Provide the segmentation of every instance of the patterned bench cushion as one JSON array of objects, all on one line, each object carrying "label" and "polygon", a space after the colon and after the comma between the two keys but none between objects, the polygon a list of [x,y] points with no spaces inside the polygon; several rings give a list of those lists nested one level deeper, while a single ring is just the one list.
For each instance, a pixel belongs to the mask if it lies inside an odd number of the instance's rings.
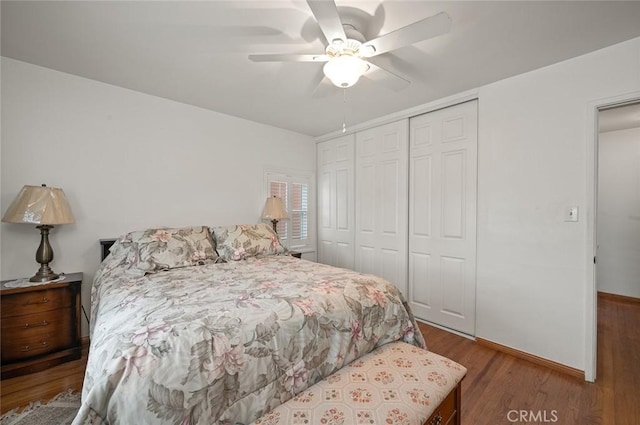
[{"label": "patterned bench cushion", "polygon": [[358,359],[269,412],[255,422],[254,425],[297,424],[324,424],[328,425],[349,424],[423,424],[445,398],[456,386],[466,374],[466,368],[447,358],[403,342],[395,342],[385,345]]}]

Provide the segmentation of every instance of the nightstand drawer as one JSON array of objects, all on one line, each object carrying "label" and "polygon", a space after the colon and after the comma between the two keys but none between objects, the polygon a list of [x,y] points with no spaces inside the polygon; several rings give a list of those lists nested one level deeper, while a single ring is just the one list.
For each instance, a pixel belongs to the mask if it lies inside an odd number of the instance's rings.
[{"label": "nightstand drawer", "polygon": [[74,335],[71,331],[73,316],[69,308],[59,310],[33,314],[28,316],[21,316],[2,319],[2,334],[1,359],[2,363],[28,358],[65,348],[70,347],[74,344]]},{"label": "nightstand drawer", "polygon": [[1,318],[6,318],[16,316],[27,315],[69,307],[72,305],[73,297],[73,293],[71,288],[66,288],[50,289],[2,296],[2,305]]},{"label": "nightstand drawer", "polygon": [[70,273],[55,281],[43,284],[12,287],[5,286],[9,281],[0,282],[1,317],[0,322],[1,333],[0,356],[1,370],[0,379],[7,379],[44,370],[55,365],[80,358],[81,354],[80,333],[82,273]]}]

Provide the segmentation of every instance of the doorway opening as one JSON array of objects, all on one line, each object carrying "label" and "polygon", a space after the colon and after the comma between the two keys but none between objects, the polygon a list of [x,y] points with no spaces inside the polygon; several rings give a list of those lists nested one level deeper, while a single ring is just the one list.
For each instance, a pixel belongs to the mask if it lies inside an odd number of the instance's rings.
[{"label": "doorway opening", "polygon": [[596,232],[597,248],[597,266],[596,284],[598,292],[625,297],[640,299],[640,102],[598,110],[598,151]]},{"label": "doorway opening", "polygon": [[[603,331],[598,303],[603,296],[608,300],[621,301],[634,304],[634,300],[640,300],[640,96],[635,94],[626,98],[613,99],[609,102],[591,105],[594,111],[593,166],[589,179],[593,184],[588,193],[593,212],[587,232],[592,241],[588,254],[593,256],[593,267],[586,272],[593,290],[587,292],[587,361],[585,367],[585,378],[589,381],[595,381],[598,367],[604,368],[603,359],[597,359],[600,355],[608,356],[611,352],[602,350],[607,348],[602,334],[597,333]],[[607,317],[607,329],[611,328],[611,317]]]}]

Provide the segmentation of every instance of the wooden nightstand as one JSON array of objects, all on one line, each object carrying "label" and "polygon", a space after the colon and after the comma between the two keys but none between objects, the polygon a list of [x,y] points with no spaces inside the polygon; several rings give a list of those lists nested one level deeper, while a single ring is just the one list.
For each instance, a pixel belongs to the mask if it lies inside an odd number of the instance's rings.
[{"label": "wooden nightstand", "polygon": [[82,273],[68,274],[61,280],[52,283],[16,288],[6,288],[4,280],[0,288],[1,308],[1,380],[43,370],[55,365],[81,358],[80,328],[81,308],[81,293]]}]

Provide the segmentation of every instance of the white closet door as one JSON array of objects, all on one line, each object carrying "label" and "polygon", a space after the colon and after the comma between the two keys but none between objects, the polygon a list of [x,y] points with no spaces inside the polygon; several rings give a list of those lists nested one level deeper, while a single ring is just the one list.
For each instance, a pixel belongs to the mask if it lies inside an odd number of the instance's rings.
[{"label": "white closet door", "polygon": [[381,276],[393,283],[407,296],[407,254],[408,162],[408,119],[396,122],[356,133],[356,222],[355,245],[355,270]]},{"label": "white closet door", "polygon": [[349,135],[317,144],[318,214],[318,262],[344,268],[354,269],[354,135]]},{"label": "white closet door", "polygon": [[475,334],[476,250],[477,147],[477,100],[465,103],[411,118],[410,123],[410,166],[409,239],[409,301],[416,317],[471,335]]}]

